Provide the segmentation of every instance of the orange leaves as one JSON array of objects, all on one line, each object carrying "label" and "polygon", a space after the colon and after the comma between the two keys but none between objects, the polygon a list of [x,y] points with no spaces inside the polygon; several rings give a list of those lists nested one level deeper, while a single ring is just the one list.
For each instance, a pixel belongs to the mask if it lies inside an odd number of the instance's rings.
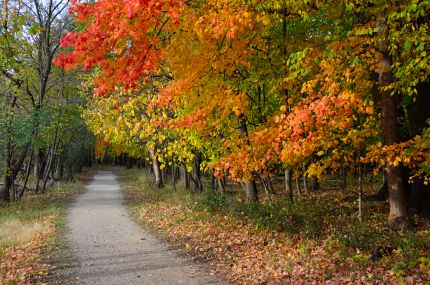
[{"label": "orange leaves", "polygon": [[194,28],[196,32],[201,40],[207,39],[220,40],[224,37],[229,40],[234,39],[246,29],[250,29],[253,27],[251,15],[246,6],[242,6],[238,1],[207,1],[205,8],[206,11],[199,11],[201,14],[199,18],[195,21]]}]

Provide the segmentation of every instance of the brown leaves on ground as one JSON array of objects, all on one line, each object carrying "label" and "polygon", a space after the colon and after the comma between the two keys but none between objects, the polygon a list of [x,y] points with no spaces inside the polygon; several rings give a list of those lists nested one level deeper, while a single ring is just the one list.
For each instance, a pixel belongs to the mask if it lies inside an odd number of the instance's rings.
[{"label": "brown leaves on ground", "polygon": [[44,284],[43,282],[39,281],[41,277],[48,275],[49,266],[42,261],[42,253],[43,249],[46,245],[45,240],[55,232],[55,226],[53,222],[55,218],[54,216],[46,216],[34,222],[42,226],[40,231],[35,232],[33,236],[27,240],[23,241],[19,241],[14,245],[5,248],[0,256],[0,284],[8,285],[23,284]]},{"label": "brown leaves on ground", "polygon": [[[189,252],[209,260],[215,270],[225,276],[228,281],[234,284],[423,284],[428,276],[417,267],[414,271],[414,277],[406,277],[400,280],[389,268],[379,263],[368,263],[363,266],[353,260],[361,255],[356,252],[351,252],[343,257],[336,248],[336,242],[327,240],[318,244],[316,241],[302,238],[293,238],[279,232],[257,230],[252,226],[237,218],[230,216],[222,216],[198,211],[183,205],[174,205],[162,202],[142,207],[137,211],[138,219],[160,230],[179,243]],[[334,248],[331,252],[327,247]]]}]

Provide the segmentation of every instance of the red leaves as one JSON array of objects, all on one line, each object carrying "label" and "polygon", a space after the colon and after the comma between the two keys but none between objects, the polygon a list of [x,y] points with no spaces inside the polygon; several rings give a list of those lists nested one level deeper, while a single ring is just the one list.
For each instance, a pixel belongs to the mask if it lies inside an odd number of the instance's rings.
[{"label": "red leaves", "polygon": [[151,71],[157,66],[162,54],[158,37],[157,30],[161,28],[164,17],[163,7],[168,6],[173,17],[177,20],[179,13],[177,9],[181,6],[181,2],[173,1],[122,0],[113,1],[102,0],[92,4],[75,2],[70,10],[76,17],[79,23],[85,26],[84,30],[68,33],[61,43],[62,47],[73,47],[72,51],[67,52],[57,57],[55,63],[66,69],[78,68],[89,69],[95,67],[101,68],[102,73],[96,81],[97,87],[95,92],[103,94],[112,91],[115,85],[120,84],[127,88],[135,88],[138,80]]}]

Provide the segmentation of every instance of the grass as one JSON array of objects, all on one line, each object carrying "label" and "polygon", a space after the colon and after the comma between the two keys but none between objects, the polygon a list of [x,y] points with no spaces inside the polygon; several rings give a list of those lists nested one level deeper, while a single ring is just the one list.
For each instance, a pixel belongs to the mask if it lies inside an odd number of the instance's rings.
[{"label": "grass", "polygon": [[[324,185],[323,190],[296,198],[293,206],[282,199],[282,184],[275,185],[280,190],[271,203],[266,201],[257,206],[245,203],[242,192],[229,188],[229,195],[223,196],[211,189],[198,194],[179,185],[176,191],[169,185],[162,189],[153,188],[152,176],[141,170],[128,170],[123,173],[128,206],[140,221],[162,232],[173,241],[179,243],[187,250],[210,260],[234,283],[285,282],[297,282],[302,270],[311,279],[322,283],[321,276],[341,284],[343,279],[352,282],[371,282],[396,283],[411,279],[429,281],[430,277],[429,255],[430,235],[428,220],[414,216],[416,226],[414,230],[400,233],[390,231],[386,224],[388,209],[387,203],[373,202],[365,202],[363,210],[363,223],[358,222],[357,200],[350,197],[358,190],[353,184],[347,191]],[[365,191],[374,194],[378,184],[367,184]],[[381,248],[385,251],[373,262],[371,257]],[[288,260],[278,249],[282,248],[291,255]],[[256,267],[266,268],[262,271],[250,269],[250,262]],[[317,267],[319,273],[314,275],[312,267]],[[301,267],[293,266],[294,262],[302,263]],[[248,244],[248,248],[242,248],[241,243]],[[248,259],[242,256],[255,256]],[[366,280],[360,280],[364,275]]]},{"label": "grass", "polygon": [[[64,224],[67,206],[70,200],[78,194],[84,192],[84,183],[91,176],[91,172],[85,172],[77,177],[76,182],[72,183],[66,182],[60,182],[54,187],[50,189],[45,193],[36,195],[32,194],[25,195],[21,200],[7,204],[0,205],[0,284],[21,284],[27,282],[35,282],[46,278],[52,268],[48,264],[52,262],[46,257],[51,255],[55,251],[64,246],[61,242],[61,238],[64,233]],[[13,259],[13,266],[10,264]]]}]

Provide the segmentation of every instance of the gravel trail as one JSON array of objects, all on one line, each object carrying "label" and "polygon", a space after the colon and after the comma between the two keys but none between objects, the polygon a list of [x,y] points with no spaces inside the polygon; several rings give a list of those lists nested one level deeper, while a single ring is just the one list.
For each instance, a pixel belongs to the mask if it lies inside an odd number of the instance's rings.
[{"label": "gravel trail", "polygon": [[135,223],[130,217],[123,204],[123,196],[116,175],[109,171],[98,171],[93,180],[87,187],[87,192],[78,197],[71,207],[67,223],[70,230],[68,239],[79,263],[77,283],[82,284],[118,285],[157,284],[223,284],[211,276],[195,263],[180,256],[175,251],[170,249]]}]

